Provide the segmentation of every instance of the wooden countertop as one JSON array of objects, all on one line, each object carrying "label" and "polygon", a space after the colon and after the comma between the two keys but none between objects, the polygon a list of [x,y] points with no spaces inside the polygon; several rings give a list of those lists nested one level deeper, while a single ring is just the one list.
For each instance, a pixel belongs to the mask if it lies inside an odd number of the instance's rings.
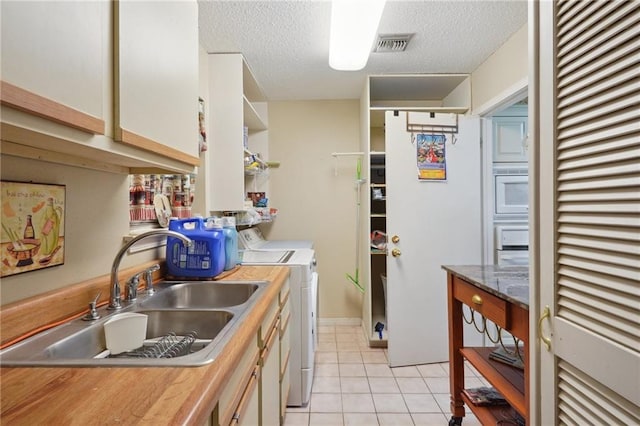
[{"label": "wooden countertop", "polygon": [[0,423],[10,425],[40,425],[151,424],[155,425],[172,424],[204,424],[215,406],[224,384],[233,372],[234,365],[255,338],[256,332],[269,306],[277,295],[288,275],[290,268],[279,266],[243,266],[224,279],[231,280],[267,280],[271,282],[247,318],[243,327],[235,333],[219,356],[210,364],[199,367],[166,368],[162,367],[144,368],[40,368],[0,368],[1,391],[1,406]]}]

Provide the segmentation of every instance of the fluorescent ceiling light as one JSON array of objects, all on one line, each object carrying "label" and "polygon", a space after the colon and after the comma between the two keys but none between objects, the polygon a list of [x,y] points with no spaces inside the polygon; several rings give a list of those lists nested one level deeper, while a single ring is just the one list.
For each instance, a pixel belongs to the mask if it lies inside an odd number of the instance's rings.
[{"label": "fluorescent ceiling light", "polygon": [[386,0],[332,0],[331,17],[329,62],[330,67],[337,70],[350,71],[360,70],[366,66]]}]

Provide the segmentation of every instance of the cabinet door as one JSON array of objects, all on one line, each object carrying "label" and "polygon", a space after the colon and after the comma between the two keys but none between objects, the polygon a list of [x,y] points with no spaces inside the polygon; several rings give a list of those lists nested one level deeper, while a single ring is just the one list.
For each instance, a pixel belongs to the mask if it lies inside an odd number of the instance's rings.
[{"label": "cabinet door", "polygon": [[[218,401],[218,417],[220,425],[228,425],[233,422],[234,415],[239,414],[235,417],[240,418],[244,421],[245,414],[237,412],[243,398],[247,394],[246,390],[253,381],[256,388],[255,394],[258,394],[256,385],[259,372],[256,368],[259,360],[259,349],[257,344],[252,343],[236,366],[234,373],[225,384],[225,387]],[[252,396],[248,396],[244,399],[248,405],[248,398]],[[256,406],[256,412],[258,411]]]},{"label": "cabinet door", "polygon": [[260,395],[261,411],[261,426],[279,426],[280,420],[280,373],[279,350],[279,321],[277,321],[266,343],[262,356],[261,385]]},{"label": "cabinet door", "polygon": [[3,83],[2,92],[3,104],[76,128],[92,133],[101,134],[105,132],[104,116],[105,60],[108,34],[108,3],[95,1],[85,2],[19,1],[4,1],[1,7],[2,47],[1,74]]},{"label": "cabinet door", "polygon": [[289,361],[291,353],[290,330],[291,312],[289,298],[291,294],[287,284],[287,289],[280,292],[282,296],[280,323],[280,407],[280,415],[282,420],[285,417],[286,405],[288,398],[290,386],[290,376]]},{"label": "cabinet door", "polygon": [[156,152],[194,166],[199,165],[198,136],[198,11],[196,1],[162,2],[121,1],[114,3],[115,47],[115,139],[149,151]]},{"label": "cabinet door", "polygon": [[[535,139],[539,144],[539,162],[535,162],[532,175],[539,198],[533,196],[532,234],[534,238],[531,274],[537,278],[531,284],[536,286],[529,310],[532,325],[541,321],[542,326],[532,359],[537,377],[531,381],[534,388],[531,424],[640,424],[640,337],[639,305],[640,263],[638,259],[639,212],[637,148],[640,137],[637,102],[639,67],[625,65],[638,62],[637,49],[628,49],[630,40],[637,40],[640,5],[636,2],[590,2],[588,8],[573,7],[579,2],[535,2],[533,10],[540,19],[531,29],[534,35],[532,45],[539,47],[535,87],[531,100],[540,113],[536,120]],[[611,108],[635,98],[636,107]],[[563,92],[562,101],[548,94]],[[590,26],[575,25],[576,22],[594,22]],[[564,34],[560,39],[549,34]],[[569,90],[573,96],[563,96]]]},{"label": "cabinet door", "polygon": [[493,125],[493,162],[527,162],[527,144],[526,140],[528,130],[527,125],[528,121],[528,117],[495,117],[492,119]]},{"label": "cabinet door", "polygon": [[251,377],[231,421],[230,425],[235,426],[256,426],[260,424],[259,419],[260,418],[259,407],[260,402],[258,389],[257,385],[260,379],[260,370],[257,365]]}]

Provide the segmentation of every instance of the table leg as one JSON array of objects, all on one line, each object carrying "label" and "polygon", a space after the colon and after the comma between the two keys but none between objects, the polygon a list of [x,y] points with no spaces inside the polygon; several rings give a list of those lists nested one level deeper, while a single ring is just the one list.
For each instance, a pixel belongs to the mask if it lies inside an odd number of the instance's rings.
[{"label": "table leg", "polygon": [[462,424],[462,417],[458,417],[452,416],[448,424],[450,426],[461,426]]},{"label": "table leg", "polygon": [[453,294],[454,278],[451,274],[448,274],[448,314],[449,336],[449,357],[450,391],[450,406],[452,417],[449,423],[451,425],[460,425],[465,414],[464,404],[461,397],[461,393],[464,387],[464,361],[459,349],[463,346],[463,331],[462,308],[462,303],[454,298]]}]

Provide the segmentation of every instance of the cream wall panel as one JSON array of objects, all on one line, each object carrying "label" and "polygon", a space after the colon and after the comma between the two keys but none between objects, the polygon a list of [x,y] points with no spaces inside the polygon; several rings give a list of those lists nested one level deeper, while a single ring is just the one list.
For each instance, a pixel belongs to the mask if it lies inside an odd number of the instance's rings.
[{"label": "cream wall panel", "polygon": [[103,65],[105,47],[103,36],[108,30],[109,2],[100,2],[2,1],[1,6],[2,79],[12,84],[99,118],[103,118],[103,87],[106,78]]},{"label": "cream wall panel", "polygon": [[337,177],[334,172],[335,163],[331,153],[359,151],[360,144],[360,120],[359,101],[355,100],[339,101],[315,101],[269,102],[269,145],[270,157],[282,162],[280,168],[270,171],[270,205],[279,209],[278,217],[271,225],[261,225],[266,237],[272,239],[306,239],[314,241],[320,279],[319,298],[319,318],[361,318],[362,295],[345,277],[346,273],[354,274],[355,256],[355,219],[356,197],[355,187],[356,159],[343,157],[337,160]]},{"label": "cream wall panel", "polygon": [[528,44],[527,25],[524,25],[495,52],[471,74],[472,106],[472,114],[482,114],[486,105],[494,105],[500,102],[500,98],[511,96],[516,90],[524,88],[528,79]]},{"label": "cream wall panel", "polygon": [[[115,255],[122,244],[122,236],[129,232],[128,211],[128,179],[126,174],[92,171],[82,168],[65,166],[9,156],[2,154],[0,162],[2,180],[31,181],[66,185],[65,240],[65,261],[63,265],[3,278],[0,282],[1,305],[5,304],[109,273]],[[125,256],[121,265],[121,269],[165,255],[160,251],[150,250],[134,255]]]}]

